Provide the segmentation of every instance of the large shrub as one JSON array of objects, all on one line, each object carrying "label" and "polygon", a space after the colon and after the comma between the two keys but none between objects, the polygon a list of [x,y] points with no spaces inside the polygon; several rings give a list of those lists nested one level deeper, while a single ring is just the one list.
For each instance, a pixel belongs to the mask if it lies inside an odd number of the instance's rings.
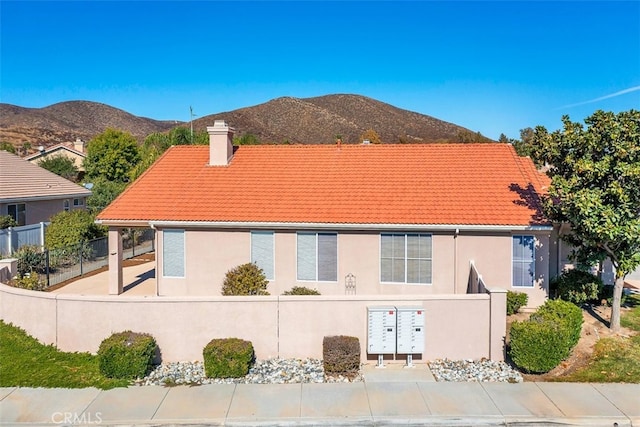
[{"label": "large shrub", "polygon": [[223,339],[214,339],[209,342],[203,350],[204,367],[206,376],[210,378],[237,378],[247,375],[252,364],[255,359],[252,343],[238,338],[225,338]]},{"label": "large shrub", "polygon": [[510,356],[515,365],[520,369],[530,373],[542,373],[547,372],[556,367],[563,360],[568,356],[566,343],[568,332],[560,325],[552,322],[524,321],[521,322],[517,321],[511,325],[510,334]]},{"label": "large shrub", "polygon": [[341,336],[325,336],[323,340],[323,362],[324,370],[326,375],[342,375],[348,377],[354,377],[359,371],[361,353],[359,339],[356,337],[339,335]]},{"label": "large shrub", "polygon": [[583,321],[582,309],[573,304],[566,301],[558,300],[548,300],[545,304],[538,308],[538,310],[530,316],[530,321],[536,321],[541,322],[546,321],[560,324],[563,329],[567,331],[567,340],[568,353],[576,345],[580,337]]},{"label": "large shrub", "polygon": [[63,248],[76,245],[83,242],[106,236],[107,232],[107,228],[94,222],[95,216],[84,210],[78,209],[76,210],[60,212],[52,217],[50,225],[47,227],[45,237],[46,244],[49,249]]},{"label": "large shrub", "polygon": [[261,269],[255,263],[246,263],[229,270],[226,274],[222,289],[222,295],[229,296],[256,295],[269,295],[266,289],[269,282]]},{"label": "large shrub", "polygon": [[510,355],[514,363],[521,369],[528,372],[537,373],[546,372],[554,368],[563,360],[570,355],[573,348],[579,340],[583,321],[582,310],[573,304],[562,300],[549,300],[542,306],[526,321],[512,323],[510,331]]},{"label": "large shrub", "polygon": [[102,374],[110,378],[131,379],[144,377],[151,369],[153,365],[153,361],[157,350],[157,345],[155,340],[151,335],[143,333],[137,333],[130,331],[124,331],[119,333],[115,333],[103,340],[98,350],[99,368]]},{"label": "large shrub", "polygon": [[512,315],[518,312],[520,308],[526,305],[528,301],[528,294],[521,292],[507,291],[507,315]]},{"label": "large shrub", "polygon": [[570,302],[579,306],[590,301],[597,301],[603,288],[603,283],[601,279],[594,275],[588,272],[576,269],[572,269],[562,273],[561,275],[553,279],[551,286],[556,288],[560,299]]}]

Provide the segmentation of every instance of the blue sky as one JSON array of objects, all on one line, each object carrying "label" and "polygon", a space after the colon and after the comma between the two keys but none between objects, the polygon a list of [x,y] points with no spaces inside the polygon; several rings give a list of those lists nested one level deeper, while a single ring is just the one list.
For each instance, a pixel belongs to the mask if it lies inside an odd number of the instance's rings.
[{"label": "blue sky", "polygon": [[197,117],[264,103],[279,96],[308,97],[339,93],[359,94],[460,125],[495,139],[502,133],[515,139],[520,129],[542,125],[553,131],[561,127],[561,115],[568,114],[573,121],[582,121],[598,109],[616,112],[640,108],[640,1],[615,2],[573,1],[486,2],[482,1],[338,2],[312,1],[269,2],[75,1],[0,1],[0,102],[36,108],[67,100],[87,100],[105,103],[134,114],[156,119],[189,120],[190,105]]}]

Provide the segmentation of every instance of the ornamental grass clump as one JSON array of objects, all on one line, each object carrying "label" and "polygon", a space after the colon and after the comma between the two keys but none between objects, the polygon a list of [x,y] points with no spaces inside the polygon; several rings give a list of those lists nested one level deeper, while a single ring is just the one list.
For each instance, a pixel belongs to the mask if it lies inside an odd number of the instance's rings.
[{"label": "ornamental grass clump", "polygon": [[237,338],[225,338],[221,339],[214,339],[209,342],[203,350],[203,354],[205,374],[208,378],[239,378],[247,375],[251,366],[255,360],[254,349],[251,342]]},{"label": "ornamental grass clump", "polygon": [[113,334],[101,342],[98,352],[99,367],[102,374],[109,378],[130,379],[142,378],[152,369],[153,361],[157,351],[157,345],[155,340],[150,334],[142,333],[136,333],[129,330]]}]

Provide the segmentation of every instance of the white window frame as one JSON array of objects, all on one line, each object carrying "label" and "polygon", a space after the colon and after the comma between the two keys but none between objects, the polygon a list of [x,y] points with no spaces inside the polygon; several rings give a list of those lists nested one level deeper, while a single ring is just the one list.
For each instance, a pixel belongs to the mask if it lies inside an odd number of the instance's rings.
[{"label": "white window frame", "polygon": [[[275,280],[275,231],[254,230],[250,232],[251,241],[250,244],[250,257],[251,261],[257,265],[262,269],[266,276],[267,280],[271,281]],[[254,235],[271,235],[271,274],[267,274],[270,272],[264,268],[256,259],[257,255],[254,252]]]},{"label": "white window frame", "polygon": [[71,204],[69,199],[65,199],[63,202],[63,209],[65,212],[69,212],[71,209]]},{"label": "white window frame", "polygon": [[[413,285],[432,286],[433,282],[433,257],[434,259],[433,250],[433,234],[429,233],[416,233],[394,232],[386,232],[384,233],[380,233],[379,238],[379,275],[380,283],[389,284],[400,284]],[[383,280],[383,250],[382,246],[383,242],[383,236],[403,236],[404,240],[404,281],[391,281]],[[428,260],[431,264],[431,273],[428,282],[409,282],[408,279],[409,270],[407,266],[409,260]],[[431,258],[417,258],[408,256],[408,236],[429,237],[431,246]]]},{"label": "white window frame", "polygon": [[[334,232],[324,232],[304,231],[296,232],[296,280],[299,282],[313,282],[334,283],[338,283],[339,261],[338,233]],[[323,280],[319,279],[319,265],[320,265],[318,257],[319,253],[319,243],[318,236],[320,235],[330,235],[335,236],[336,245],[335,248],[335,257],[336,275],[335,280]],[[300,279],[299,262],[299,235],[315,235],[315,253],[314,257],[315,265],[315,279]]]},{"label": "white window frame", "polygon": [[[164,229],[162,232],[163,245],[162,246],[163,250],[162,255],[163,259],[162,272],[162,278],[186,278],[186,234],[184,229]],[[168,275],[166,269],[167,271],[167,255],[171,255],[167,253],[166,238],[167,234],[171,234],[173,233],[180,233],[182,236],[182,270],[182,275]]]},{"label": "white window frame", "polygon": [[[535,288],[536,272],[536,240],[535,235],[519,234],[517,235],[512,235],[511,244],[511,253],[512,287],[515,288]],[[521,239],[523,238],[530,238],[532,245],[532,254],[531,259],[524,260],[524,258],[516,259],[514,251],[514,243],[515,239]],[[515,266],[517,262],[518,263],[523,265],[531,265],[532,269],[531,274],[531,280],[530,284],[516,284]]]}]

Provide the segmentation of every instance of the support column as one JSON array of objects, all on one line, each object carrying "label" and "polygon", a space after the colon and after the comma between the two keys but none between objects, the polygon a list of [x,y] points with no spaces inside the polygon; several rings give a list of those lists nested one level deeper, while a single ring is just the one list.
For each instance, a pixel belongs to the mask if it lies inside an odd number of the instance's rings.
[{"label": "support column", "polygon": [[123,248],[121,234],[121,228],[113,227],[109,227],[108,235],[109,265],[109,295],[119,295],[123,293],[123,273],[122,268]]},{"label": "support column", "polygon": [[486,289],[490,297],[490,332],[489,355],[490,360],[497,361],[504,361],[506,354],[506,309],[507,289],[492,288],[494,289]]}]

